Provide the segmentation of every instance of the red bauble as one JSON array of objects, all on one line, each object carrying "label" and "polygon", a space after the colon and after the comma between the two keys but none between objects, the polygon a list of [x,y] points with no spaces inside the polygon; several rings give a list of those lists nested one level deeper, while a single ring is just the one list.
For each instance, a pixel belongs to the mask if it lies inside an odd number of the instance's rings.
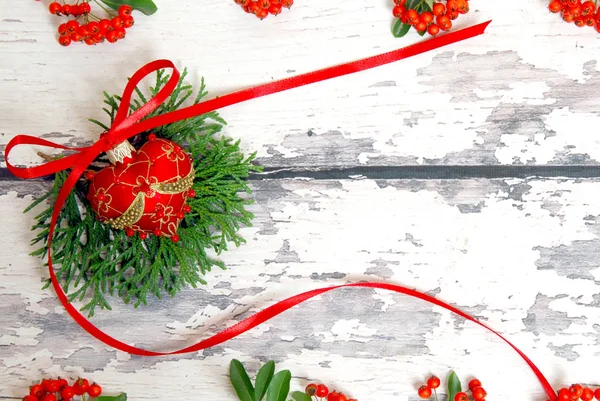
[{"label": "red bauble", "polygon": [[115,165],[107,167],[96,173],[91,180],[87,197],[100,220],[109,224],[116,229],[124,229],[130,232],[143,232],[178,239],[177,230],[182,220],[182,213],[194,179],[193,165],[189,157],[180,146],[169,140],[157,138],[152,134],[149,140],[136,152],[127,141],[117,147],[108,155]]}]

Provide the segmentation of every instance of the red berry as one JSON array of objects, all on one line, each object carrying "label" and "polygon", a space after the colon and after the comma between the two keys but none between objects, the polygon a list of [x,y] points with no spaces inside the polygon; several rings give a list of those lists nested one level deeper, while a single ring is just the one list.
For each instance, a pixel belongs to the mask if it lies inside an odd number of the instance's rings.
[{"label": "red berry", "polygon": [[582,386],[579,384],[574,384],[570,386],[569,391],[572,397],[576,400],[580,398],[583,392],[583,386]]},{"label": "red berry", "polygon": [[99,22],[99,27],[101,32],[106,32],[110,29],[112,28],[111,21],[107,19],[104,19]]},{"label": "red berry", "polygon": [[582,14],[585,15],[591,14],[595,12],[596,6],[594,2],[592,1],[585,1],[582,5]]},{"label": "red berry", "polygon": [[182,210],[183,210],[184,213],[189,213],[191,211],[191,207],[188,205],[184,205]]},{"label": "red berry", "polygon": [[101,386],[95,383],[91,384],[93,385],[90,385],[87,391],[87,392],[90,396],[94,398],[100,396],[101,392],[102,394],[102,390]]},{"label": "red berry", "polygon": [[188,195],[187,196],[191,198],[194,198],[196,196],[196,192],[192,189],[191,188],[188,192]]},{"label": "red berry", "polygon": [[422,32],[426,30],[427,28],[427,24],[425,22],[421,21],[420,21],[414,26],[417,31]]},{"label": "red berry", "polygon": [[75,16],[76,17],[82,14],[82,12],[79,5],[71,5],[71,9],[70,11],[71,15]]},{"label": "red berry", "polygon": [[460,392],[456,394],[454,398],[454,401],[469,401],[468,395],[464,392]]},{"label": "red berry", "polygon": [[268,10],[260,7],[259,5],[259,10],[255,13],[258,18],[262,20],[268,16]]},{"label": "red berry", "polygon": [[[127,228],[125,231],[125,232],[128,237],[133,237],[135,235],[135,231],[131,228]],[[78,395],[80,395],[79,393]]]},{"label": "red berry", "polygon": [[74,42],[79,42],[83,40],[83,38],[79,33],[75,32],[70,35],[71,40]]},{"label": "red berry", "polygon": [[562,9],[562,5],[559,0],[555,0],[551,2],[550,3],[548,7],[550,12],[555,13],[557,13],[561,11]]},{"label": "red berry", "polygon": [[63,35],[59,37],[59,43],[63,46],[69,46],[71,43],[71,39],[69,36]]},{"label": "red berry", "polygon": [[97,43],[93,37],[94,36],[87,36],[86,38],[85,36],[84,43],[87,45],[96,45]]},{"label": "red berry", "polygon": [[122,18],[118,16],[116,17],[114,17],[111,21],[111,25],[114,30],[115,28],[115,30],[120,28],[123,27],[124,23],[123,18]]},{"label": "red berry", "polygon": [[87,392],[87,391],[89,387],[89,383],[87,379],[83,379],[79,378],[73,385],[73,389],[76,395],[82,395]]},{"label": "red berry", "polygon": [[281,13],[282,9],[282,6],[279,4],[271,4],[271,5],[268,10],[269,13],[273,15],[277,15]]},{"label": "red berry", "polygon": [[593,400],[594,396],[594,393],[592,389],[585,387],[587,388],[584,388],[580,397],[582,401],[589,401]]},{"label": "red berry", "polygon": [[440,31],[440,27],[436,24],[431,24],[428,28],[427,30],[430,35],[432,36],[436,36]]},{"label": "red berry", "polygon": [[429,24],[433,21],[434,17],[432,13],[430,12],[423,12],[420,17],[420,21],[425,22],[423,23]]},{"label": "red berry", "polygon": [[115,31],[117,35],[118,39],[122,39],[125,38],[126,34],[126,32],[125,28],[122,27],[115,30]]},{"label": "red berry", "polygon": [[452,28],[452,22],[448,17],[444,15],[445,16],[438,17],[436,20],[437,25],[439,26],[441,30],[446,31],[447,31]]},{"label": "red berry", "polygon": [[57,2],[51,2],[49,6],[49,12],[52,14],[56,15],[60,15],[62,8],[61,4]]},{"label": "red berry", "polygon": [[59,35],[65,35],[67,32],[67,24],[65,23],[63,23],[58,26],[58,31]]},{"label": "red berry", "polygon": [[73,387],[69,386],[65,386],[61,391],[61,399],[66,401],[71,399],[74,397],[75,393]]},{"label": "red berry", "polygon": [[153,235],[157,237],[161,236],[162,235],[162,231],[158,228],[157,228],[153,230]]},{"label": "red berry", "polygon": [[68,32],[76,32],[78,29],[80,25],[79,24],[76,20],[71,20],[67,22],[66,27]]},{"label": "red berry", "polygon": [[571,399],[571,395],[568,389],[564,388],[563,388],[559,390],[558,397],[558,401],[570,401]]},{"label": "red berry", "polygon": [[305,393],[310,396],[312,397],[312,396],[316,395],[317,391],[317,385],[312,383],[308,385],[307,385],[305,389]]},{"label": "red berry", "polygon": [[94,35],[100,32],[100,27],[99,23],[95,21],[92,21],[87,24],[87,27],[89,31],[92,35]]},{"label": "red berry", "polygon": [[30,387],[30,395],[36,397],[36,398],[40,398],[44,395],[45,391],[42,385],[38,384],[37,384]]},{"label": "red berry", "polygon": [[339,393],[335,391],[329,393],[327,397],[327,401],[340,401],[339,398]]},{"label": "red berry", "polygon": [[328,387],[322,384],[319,384],[317,387],[316,396],[320,398],[326,397],[329,393],[329,391]]},{"label": "red berry", "polygon": [[180,237],[177,235],[173,235],[171,238],[172,242],[176,243],[180,241]]},{"label": "red berry", "polygon": [[127,5],[123,5],[119,7],[118,12],[119,16],[124,17],[130,16],[131,15],[133,10],[131,6]]},{"label": "red berry", "polygon": [[292,7],[294,3],[294,0],[283,0],[282,3],[283,7],[289,8],[288,9]]},{"label": "red berry", "polygon": [[472,391],[473,398],[477,401],[484,401],[487,394],[483,387],[476,387],[470,391]]},{"label": "red berry", "polygon": [[421,398],[426,399],[431,397],[432,393],[432,389],[426,385],[422,385],[418,390],[418,396]]},{"label": "red berry", "polygon": [[23,400],[21,401],[38,401],[38,398],[36,396],[32,395],[27,395],[21,399]]},{"label": "red berry", "polygon": [[468,384],[469,390],[473,391],[474,388],[481,387],[482,385],[482,383],[477,379],[472,379]]},{"label": "red berry", "polygon": [[71,6],[68,4],[63,4],[61,8],[61,13],[68,16],[69,15],[71,14]]},{"label": "red berry", "polygon": [[408,23],[412,25],[417,23],[419,19],[419,15],[416,10],[412,9],[411,9],[406,12],[405,16],[407,19]]},{"label": "red berry", "polygon": [[338,397],[337,401],[347,401],[347,397],[342,393],[338,393]]},{"label": "red berry", "polygon": [[90,35],[90,31],[87,25],[87,24],[80,26],[77,31],[78,34],[85,38],[86,37]]},{"label": "red berry", "polygon": [[435,376],[431,376],[427,381],[427,386],[433,389],[437,389],[440,386],[441,382],[439,378]]},{"label": "red berry", "polygon": [[598,388],[594,391],[594,395],[596,399],[596,400],[600,400],[600,388]]},{"label": "red berry", "polygon": [[445,6],[441,3],[435,3],[433,6],[432,11],[434,15],[439,17],[440,16],[444,15],[446,10]]},{"label": "red berry", "polygon": [[128,17],[123,17],[124,24],[123,22],[124,29],[125,28],[129,28],[133,26],[134,24],[134,18],[131,16],[126,16]]},{"label": "red berry", "polygon": [[47,394],[43,396],[40,401],[57,401],[57,398],[55,394]]},{"label": "red berry", "polygon": [[113,43],[117,42],[118,39],[116,31],[112,30],[111,30],[106,33],[106,40],[111,43]]},{"label": "red berry", "polygon": [[91,6],[88,4],[90,3],[84,2],[86,3],[82,3],[79,5],[81,13],[84,14],[89,14],[91,11]]}]

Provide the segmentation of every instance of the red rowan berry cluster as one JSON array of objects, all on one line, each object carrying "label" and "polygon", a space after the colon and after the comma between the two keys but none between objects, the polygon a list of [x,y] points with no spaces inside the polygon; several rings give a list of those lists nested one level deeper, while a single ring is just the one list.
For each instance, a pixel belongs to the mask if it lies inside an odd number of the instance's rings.
[{"label": "red rowan berry cluster", "polygon": [[281,13],[283,7],[290,9],[294,2],[294,0],[234,0],[236,4],[240,5],[248,14],[253,14],[261,20],[265,18],[270,14],[273,15],[277,15]]},{"label": "red rowan berry cluster", "polygon": [[86,393],[90,398],[95,398],[101,395],[102,389],[99,384],[94,383],[90,385],[87,379],[78,378],[71,386],[67,379],[61,378],[56,379],[46,379],[30,387],[30,393],[21,400],[26,401],[60,401],[58,400],[69,401],[77,396],[81,396],[84,400]]},{"label": "red rowan berry cluster", "polygon": [[[470,399],[468,392],[459,392],[455,394],[453,401],[468,401],[471,399],[477,401],[484,401],[487,394],[478,379],[473,379],[468,384],[471,395]],[[438,399],[436,390],[441,384],[439,377],[432,376],[428,379],[426,384],[421,386],[418,390],[419,397],[423,399],[429,399],[434,393],[436,401]]]},{"label": "red rowan berry cluster", "polygon": [[354,399],[348,399],[347,396],[340,392],[334,391],[330,392],[327,386],[320,384],[310,384],[306,387],[305,391],[308,396],[313,397],[317,400],[338,401],[357,401]]},{"label": "red rowan berry cluster", "polygon": [[[74,18],[65,23],[60,24],[58,28],[59,38],[58,40],[61,45],[68,46],[74,42],[82,42],[88,45],[94,45],[106,41],[110,43],[114,43],[126,37],[126,30],[134,25],[134,19],[132,15],[132,8],[128,5],[122,5],[118,10],[118,14],[114,14],[109,11],[109,18],[102,19],[91,13],[91,7],[88,0],[84,0],[80,3],[72,5],[53,2],[49,5],[49,9],[50,13],[56,15],[73,16]],[[77,21],[81,18],[81,22]]]},{"label": "red rowan berry cluster", "polygon": [[437,1],[430,5],[430,3],[422,0],[394,0],[395,6],[392,12],[394,16],[398,21],[394,28],[394,35],[398,37],[404,36],[407,33],[411,26],[422,35],[426,32],[435,37],[441,31],[447,31],[451,29],[453,24],[452,21],[457,19],[461,14],[465,14],[469,12],[469,4],[468,0],[447,0],[445,4],[441,1]]},{"label": "red rowan berry cluster", "polygon": [[580,400],[585,401],[591,401],[595,398],[596,400],[600,400],[600,388],[595,389],[595,391],[588,387],[585,387],[579,384],[574,384],[567,388],[561,388],[558,392],[558,401],[576,401]]},{"label": "red rowan berry cluster", "polygon": [[552,0],[549,4],[548,8],[553,13],[561,13],[562,17],[565,22],[572,23],[579,27],[588,26],[593,27],[600,33],[600,10],[597,5],[597,1],[565,0]]}]

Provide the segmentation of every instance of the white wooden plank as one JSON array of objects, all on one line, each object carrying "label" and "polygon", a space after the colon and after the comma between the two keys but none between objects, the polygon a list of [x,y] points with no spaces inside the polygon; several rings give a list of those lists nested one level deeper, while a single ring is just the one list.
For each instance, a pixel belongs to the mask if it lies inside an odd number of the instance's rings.
[{"label": "white wooden plank", "polygon": [[[142,347],[165,350],[185,346],[288,295],[326,285],[363,280],[385,280],[428,291],[481,318],[522,347],[556,385],[597,380],[591,364],[597,359],[599,310],[598,227],[600,181],[596,180],[515,180],[379,181],[367,180],[323,181],[290,180],[252,182],[257,202],[255,226],[242,231],[249,243],[222,256],[230,269],[211,273],[207,288],[185,291],[174,299],[157,300],[137,311],[114,300],[115,311],[98,314],[93,322],[119,338]],[[126,389],[135,400],[155,399],[157,394],[178,394],[187,399],[233,399],[226,377],[228,360],[236,356],[255,369],[258,360],[275,359],[295,374],[298,387],[310,380],[324,380],[362,399],[415,399],[415,384],[432,371],[441,374],[454,367],[464,376],[478,375],[496,400],[541,400],[541,389],[522,362],[495,338],[439,309],[405,297],[371,290],[344,290],[319,297],[230,342],[198,354],[165,358],[131,357],[112,350],[83,333],[63,311],[52,291],[40,291],[41,279],[47,275],[39,260],[27,256],[32,215],[19,213],[32,199],[11,183],[4,183],[0,204],[3,222],[0,234],[0,305],[2,309],[0,379],[0,397],[18,397],[39,374],[85,374],[113,389]],[[31,193],[39,193],[45,184],[30,184]]]}]

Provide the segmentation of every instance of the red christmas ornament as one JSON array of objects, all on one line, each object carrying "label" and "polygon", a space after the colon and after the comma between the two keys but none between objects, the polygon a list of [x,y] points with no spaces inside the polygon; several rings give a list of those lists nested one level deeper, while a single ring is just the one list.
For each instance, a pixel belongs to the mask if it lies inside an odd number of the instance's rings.
[{"label": "red christmas ornament", "polygon": [[149,234],[168,237],[176,242],[179,238],[177,231],[183,217],[183,212],[190,211],[185,203],[190,194],[194,179],[194,170],[190,158],[180,146],[170,140],[157,139],[155,135],[150,135],[149,140],[137,152],[127,140],[106,153],[113,165],[105,168],[95,174],[91,180],[87,197],[99,219],[117,229],[126,229],[127,235],[132,236],[136,233],[144,233],[144,239]]}]

